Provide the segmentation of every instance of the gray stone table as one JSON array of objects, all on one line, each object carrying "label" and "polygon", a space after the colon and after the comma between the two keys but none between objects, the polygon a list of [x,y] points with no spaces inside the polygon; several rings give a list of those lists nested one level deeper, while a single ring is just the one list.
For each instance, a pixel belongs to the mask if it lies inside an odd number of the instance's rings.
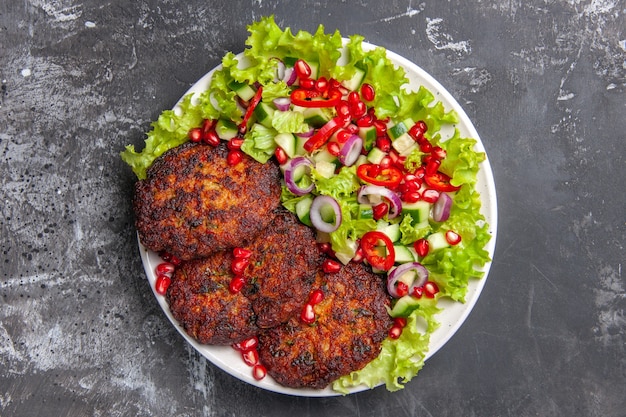
[{"label": "gray stone table", "polygon": [[[436,1],[241,1],[3,0],[0,5],[0,236],[0,416],[626,416],[626,301],[625,297],[626,179],[626,5],[622,0]],[[240,52],[247,34],[246,24],[271,13],[282,26],[314,31],[320,23],[345,35],[360,33],[369,41],[408,57],[437,78],[460,102],[476,125],[492,163],[499,200],[499,229],[494,263],[480,300],[464,325],[402,392],[389,393],[383,387],[347,396],[322,399],[295,397],[265,391],[235,379],[208,362],[183,340],[157,305],[147,283],[138,252],[130,203],[134,176],[117,155],[128,142],[141,146],[151,122],[229,51]]]}]

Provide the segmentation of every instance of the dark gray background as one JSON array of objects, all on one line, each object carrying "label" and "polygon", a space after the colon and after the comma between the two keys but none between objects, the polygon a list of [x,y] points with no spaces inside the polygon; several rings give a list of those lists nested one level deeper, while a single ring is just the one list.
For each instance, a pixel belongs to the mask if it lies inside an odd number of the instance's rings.
[{"label": "dark gray background", "polygon": [[[0,176],[1,180],[0,325],[0,416],[626,416],[626,308],[624,275],[626,222],[625,174],[626,128],[626,5],[622,0],[386,1],[243,1],[3,0],[0,6]],[[363,34],[367,40],[406,56],[432,74],[458,99],[475,124],[488,151],[496,179],[500,219],[495,260],[483,294],[464,326],[403,391],[389,394],[383,387],[354,395],[325,399],[294,398],[261,390],[237,380],[214,367],[189,347],[166,319],[150,292],[141,264],[132,223],[130,200],[134,176],[117,155],[128,142],[141,146],[151,121],[163,110],[171,107],[189,86],[216,64],[225,52],[243,50],[247,23],[272,13],[280,25],[312,31],[322,22],[328,30]]]}]

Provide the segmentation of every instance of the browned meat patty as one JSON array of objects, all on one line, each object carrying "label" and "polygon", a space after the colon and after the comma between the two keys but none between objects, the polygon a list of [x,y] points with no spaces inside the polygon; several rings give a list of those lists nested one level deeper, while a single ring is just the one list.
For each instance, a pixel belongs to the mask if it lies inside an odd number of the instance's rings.
[{"label": "browned meat patty", "polygon": [[254,310],[257,315],[257,326],[264,328],[269,328],[286,322],[294,314],[298,315],[307,298],[323,259],[316,242],[313,230],[299,222],[295,215],[283,209],[278,209],[278,214],[268,226],[248,247],[252,252],[249,265],[244,274],[247,284],[242,291],[252,301]]},{"label": "browned meat patty", "polygon": [[186,332],[201,343],[208,344],[226,345],[239,342],[257,334],[259,330],[255,323],[256,317],[253,311],[251,302],[241,293],[231,294],[229,290],[229,284],[233,276],[230,270],[233,257],[230,252],[219,252],[206,259],[189,261],[176,268],[171,285],[168,289],[167,296],[172,314],[181,324]]},{"label": "browned meat patty", "polygon": [[337,273],[325,274],[321,271],[315,285],[325,293],[323,301],[315,306],[316,321],[312,325],[303,324],[298,317],[292,318],[287,324],[263,331],[259,337],[259,350],[261,362],[267,367],[268,373],[279,383],[288,387],[301,388],[305,387],[321,389],[341,376],[362,368],[380,354],[382,340],[386,338],[392,323],[385,306],[389,306],[390,302],[381,277],[376,275],[367,267],[361,264],[349,263]]},{"label": "browned meat patty", "polygon": [[280,204],[280,170],[273,161],[261,165],[246,155],[241,163],[230,167],[226,161],[228,150],[225,144],[215,147],[190,142],[167,151],[156,160],[147,172],[147,179],[136,182],[133,204],[140,241],[148,248],[156,252],[165,251],[185,260],[201,258],[221,250],[229,249],[251,240],[273,219],[274,211]]}]

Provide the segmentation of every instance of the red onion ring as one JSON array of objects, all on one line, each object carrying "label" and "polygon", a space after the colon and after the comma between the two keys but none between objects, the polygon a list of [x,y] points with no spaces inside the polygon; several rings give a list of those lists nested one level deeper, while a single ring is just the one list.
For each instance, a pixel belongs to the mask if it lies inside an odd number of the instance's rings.
[{"label": "red onion ring", "polygon": [[[330,233],[338,229],[342,220],[342,216],[341,209],[338,202],[332,197],[324,195],[320,195],[315,198],[312,203],[310,209],[310,219],[312,224],[319,232]],[[329,223],[324,220],[322,216],[322,211],[328,207],[332,209],[334,217],[334,223]]]},{"label": "red onion ring", "polygon": [[389,273],[387,280],[387,289],[390,295],[395,298],[399,298],[401,296],[397,292],[396,285],[401,276],[412,270],[416,271],[416,276],[411,285],[409,285],[409,295],[411,295],[414,288],[423,286],[426,282],[428,278],[428,270],[421,264],[417,262],[410,262],[402,264]]},{"label": "red onion ring", "polygon": [[280,111],[285,111],[289,110],[291,102],[291,101],[289,97],[278,97],[273,100],[273,103],[276,108]]},{"label": "red onion ring", "polygon": [[283,80],[287,85],[288,86],[292,86],[295,82],[297,78],[297,76],[296,72],[293,67],[286,67],[284,71],[284,75]]},{"label": "red onion ring", "polygon": [[390,204],[389,211],[387,215],[388,219],[392,219],[398,216],[402,210],[402,203],[400,197],[394,192],[386,187],[374,185],[365,185],[360,187],[357,193],[357,199],[360,204],[371,204],[368,198],[370,195],[383,197],[388,200]]},{"label": "red onion ring", "polygon": [[295,195],[300,196],[307,194],[314,189],[314,184],[312,183],[305,188],[301,188],[296,182],[295,175],[297,169],[303,167],[308,172],[313,165],[311,161],[307,158],[301,156],[293,158],[289,161],[286,168],[285,167],[284,177],[286,185],[289,191]]},{"label": "red onion ring", "polygon": [[449,218],[452,205],[452,199],[446,192],[441,192],[437,200],[433,205],[432,214],[433,220],[437,222],[441,222],[445,221]]},{"label": "red onion ring", "polygon": [[341,148],[340,152],[338,156],[339,161],[345,166],[352,166],[357,160],[360,155],[363,146],[363,142],[362,138],[355,134],[352,134],[346,141]]},{"label": "red onion ring", "polygon": [[307,132],[296,133],[296,136],[304,138],[308,138],[314,135],[315,131],[315,128],[311,127]]}]

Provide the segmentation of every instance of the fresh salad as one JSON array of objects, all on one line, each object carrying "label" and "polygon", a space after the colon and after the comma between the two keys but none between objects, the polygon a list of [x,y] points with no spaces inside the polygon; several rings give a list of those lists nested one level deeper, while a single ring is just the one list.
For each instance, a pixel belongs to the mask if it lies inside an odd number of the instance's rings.
[{"label": "fresh salad", "polygon": [[371,387],[384,383],[390,391],[400,389],[420,371],[429,345],[429,336],[437,327],[438,300],[444,297],[463,303],[469,280],[482,277],[481,269],[490,259],[485,247],[491,237],[484,216],[480,213],[481,201],[475,186],[480,163],[486,159],[484,153],[474,151],[476,139],[462,137],[456,128],[450,138],[442,136],[440,127],[457,123],[456,112],[446,110],[425,87],[408,91],[405,70],[394,66],[383,48],[364,48],[363,37],[356,35],[344,40],[338,31],[328,35],[321,24],[316,32],[282,30],[270,16],[251,24],[245,50],[239,57],[230,52],[224,56],[221,67],[213,73],[209,88],[200,94],[184,96],[177,111],[165,110],[153,124],[144,149],[137,153],[131,144],[120,154],[141,180],[147,169],[160,154],[189,140],[214,145],[228,141],[228,164],[238,164],[244,153],[264,164],[274,157],[284,172],[282,204],[306,224],[316,229],[321,249],[331,255],[333,262],[324,265],[329,271],[349,262],[367,262],[385,281],[393,302],[389,312],[395,321],[379,357],[360,370],[334,382],[333,388],[342,393],[362,383]]}]

